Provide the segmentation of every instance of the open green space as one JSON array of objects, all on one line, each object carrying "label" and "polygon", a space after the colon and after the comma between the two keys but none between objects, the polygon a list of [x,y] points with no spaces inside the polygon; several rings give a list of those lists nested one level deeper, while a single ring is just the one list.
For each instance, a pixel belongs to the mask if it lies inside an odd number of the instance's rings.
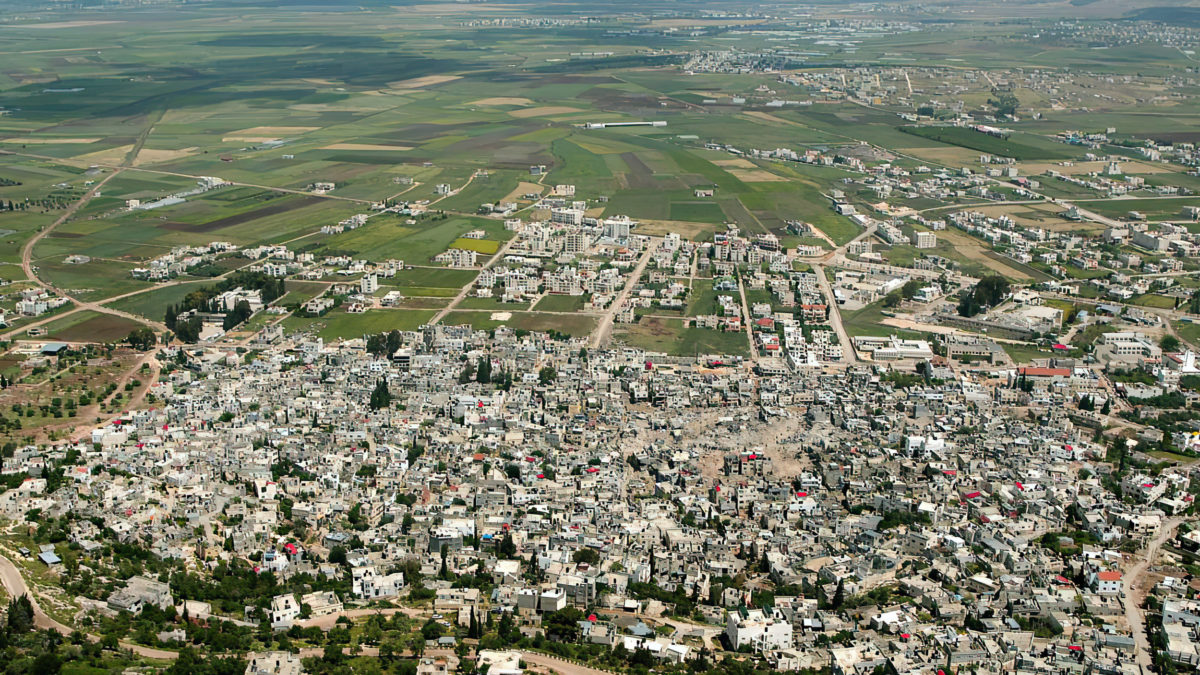
[{"label": "open green space", "polygon": [[[394,277],[381,279],[381,286],[398,286],[403,293],[407,289],[416,288],[459,289],[468,284],[472,283],[478,274],[475,270],[422,267],[414,267],[398,271]],[[411,294],[424,294],[415,292]]]},{"label": "open green space", "polygon": [[339,309],[331,311],[324,316],[316,318],[289,317],[284,322],[285,331],[303,330],[316,332],[317,336],[327,340],[340,339],[355,339],[367,335],[395,330],[412,331],[427,323],[436,314],[436,310],[394,309],[373,309],[360,313],[349,313]]},{"label": "open green space", "polygon": [[439,217],[435,215],[423,217],[412,225],[405,225],[400,220],[380,217],[374,218],[365,226],[328,238],[324,245],[325,250],[354,255],[375,261],[395,259],[416,265],[430,265],[433,257],[451,247],[457,243],[464,234],[473,230],[483,230],[490,241],[485,245],[493,251],[498,247],[497,241],[507,240],[512,233],[505,230],[502,221],[466,216]]},{"label": "open green space", "polygon": [[[517,330],[536,331],[555,331],[578,337],[587,335],[595,328],[597,321],[595,317],[588,315],[574,315],[570,316],[532,312],[510,312],[502,309],[498,312],[478,311],[451,311],[442,322],[447,325],[469,325],[478,330],[488,330],[504,326]],[[509,314],[508,318],[501,318],[497,315]]]},{"label": "open green space", "polygon": [[168,306],[180,303],[187,294],[193,291],[211,285],[212,281],[196,281],[184,283],[158,286],[137,294],[122,298],[105,304],[111,308],[145,317],[157,321],[162,321],[164,317]]},{"label": "open green space", "polygon": [[638,323],[621,326],[614,335],[614,340],[649,351],[679,356],[701,356],[711,354],[741,356],[750,356],[749,339],[743,331],[729,332],[687,326],[687,320],[666,319],[657,317],[642,317]]},{"label": "open green space", "polygon": [[1014,133],[1004,138],[994,136],[963,127],[919,126],[906,126],[899,129],[905,133],[952,145],[1019,160],[1043,160],[1066,159],[1080,156],[1084,153],[1076,147],[1029,134]]},{"label": "open green space", "polygon": [[582,310],[587,300],[585,296],[581,295],[577,296],[567,295],[554,295],[548,294],[538,301],[534,308],[535,311],[547,312],[573,312]]}]

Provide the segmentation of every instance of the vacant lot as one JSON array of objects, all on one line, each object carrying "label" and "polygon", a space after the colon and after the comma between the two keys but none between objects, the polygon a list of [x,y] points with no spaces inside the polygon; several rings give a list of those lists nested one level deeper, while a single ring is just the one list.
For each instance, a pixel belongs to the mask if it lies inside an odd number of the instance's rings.
[{"label": "vacant lot", "polygon": [[582,310],[586,301],[583,295],[578,296],[566,295],[547,295],[536,304],[534,309],[538,311],[549,312],[573,312]]},{"label": "vacant lot", "polygon": [[495,312],[483,311],[451,311],[442,322],[447,325],[468,325],[480,330],[487,330],[503,326],[519,330],[538,331],[555,331],[576,336],[587,336],[596,327],[596,318],[589,315],[577,315],[569,316],[558,314],[546,314],[534,312],[516,312],[501,309]]},{"label": "vacant lot", "polygon": [[337,310],[317,319],[306,319],[291,317],[285,320],[284,325],[287,330],[302,330],[315,331],[319,337],[327,340],[360,338],[367,335],[394,330],[412,331],[427,323],[437,312],[432,309],[421,310],[413,309],[373,309],[362,313],[354,314]]},{"label": "vacant lot", "polygon": [[643,317],[638,323],[620,326],[615,334],[616,340],[645,350],[680,356],[701,356],[710,354],[747,356],[751,353],[747,336],[741,332],[726,332],[686,326],[684,320]]}]

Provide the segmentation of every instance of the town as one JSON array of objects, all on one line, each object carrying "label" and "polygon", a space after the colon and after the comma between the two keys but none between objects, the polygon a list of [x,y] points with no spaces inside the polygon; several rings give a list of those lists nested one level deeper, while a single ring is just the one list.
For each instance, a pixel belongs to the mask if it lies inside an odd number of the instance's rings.
[{"label": "town", "polygon": [[547,6],[486,2],[338,7],[113,0],[100,6],[23,2],[0,15],[0,459],[0,673],[567,675],[686,673],[841,675],[1176,675],[1200,669],[1200,130],[1195,11],[1130,2],[732,4]]}]

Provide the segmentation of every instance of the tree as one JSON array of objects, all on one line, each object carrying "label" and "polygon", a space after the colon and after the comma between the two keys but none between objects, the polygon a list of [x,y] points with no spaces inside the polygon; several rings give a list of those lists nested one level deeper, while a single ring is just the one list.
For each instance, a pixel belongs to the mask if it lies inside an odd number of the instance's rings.
[{"label": "tree", "polygon": [[413,636],[410,646],[415,656],[419,657],[424,654],[425,646],[426,641],[422,634],[417,634]]},{"label": "tree", "polygon": [[391,395],[385,379],[381,378],[378,382],[370,397],[369,407],[373,410],[383,409],[389,407],[391,402]]},{"label": "tree", "polygon": [[1169,334],[1165,334],[1160,340],[1160,346],[1164,352],[1174,352],[1179,350],[1181,344],[1179,339],[1173,335]]},{"label": "tree", "polygon": [[126,338],[126,342],[131,346],[138,350],[145,351],[153,348],[157,342],[157,336],[151,328],[145,327],[140,327],[130,332]]},{"label": "tree", "polygon": [[886,295],[883,301],[883,306],[886,308],[893,308],[898,306],[902,301],[902,296],[900,291],[892,291]]},{"label": "tree", "polygon": [[202,325],[201,320],[199,316],[194,316],[183,321],[176,321],[173,329],[178,339],[183,342],[188,343],[194,343],[198,341]]},{"label": "tree", "polygon": [[961,316],[970,317],[998,304],[1007,296],[1009,289],[1009,282],[1002,277],[995,275],[982,278],[971,291],[964,293],[958,307],[958,312]]},{"label": "tree", "polygon": [[574,552],[572,555],[573,562],[578,563],[584,563],[593,566],[597,565],[600,561],[600,556],[598,552],[590,548],[584,548]]},{"label": "tree", "polygon": [[9,634],[16,635],[31,631],[34,627],[34,611],[30,599],[24,594],[10,601],[7,611],[7,629]]},{"label": "tree", "polygon": [[223,329],[227,331],[241,324],[252,315],[252,311],[248,302],[243,300],[237,302],[232,310],[226,312],[222,323]]},{"label": "tree", "polygon": [[511,612],[503,612],[498,627],[498,635],[503,645],[511,644],[520,640],[521,636],[520,632],[516,627]]},{"label": "tree", "polygon": [[491,382],[491,359],[485,356],[480,356],[476,366],[476,381],[480,383],[486,384]]},{"label": "tree", "polygon": [[548,366],[544,366],[539,371],[538,375],[540,384],[545,385],[557,380],[557,373],[554,367]]},{"label": "tree", "polygon": [[511,559],[516,553],[516,546],[513,540],[511,533],[506,531],[497,548],[497,555],[503,559]]},{"label": "tree", "polygon": [[843,605],[845,600],[844,579],[840,579],[836,588],[834,596],[831,605],[834,610],[839,609]]},{"label": "tree", "polygon": [[573,607],[567,607],[561,610],[546,613],[542,620],[548,639],[566,642],[573,642],[579,639],[580,631],[578,623],[585,618],[581,611]]},{"label": "tree", "polygon": [[1013,92],[1003,92],[998,94],[995,98],[989,98],[987,103],[995,108],[998,115],[1014,115],[1019,105],[1019,100]]},{"label": "tree", "polygon": [[333,564],[345,564],[347,561],[347,553],[345,548],[341,546],[334,546],[330,551],[329,558],[329,562]]},{"label": "tree", "polygon": [[458,380],[459,384],[465,384],[470,382],[474,374],[474,368],[468,363],[462,370],[459,375]]}]

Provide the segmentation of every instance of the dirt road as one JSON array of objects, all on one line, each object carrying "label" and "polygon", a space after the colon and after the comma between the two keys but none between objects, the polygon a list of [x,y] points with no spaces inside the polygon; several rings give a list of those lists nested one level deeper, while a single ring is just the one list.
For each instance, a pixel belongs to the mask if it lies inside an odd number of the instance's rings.
[{"label": "dirt road", "polygon": [[1158,535],[1153,538],[1139,555],[1140,559],[1133,567],[1126,571],[1123,577],[1123,601],[1126,619],[1135,641],[1135,658],[1137,663],[1144,668],[1149,668],[1153,661],[1153,654],[1145,626],[1144,613],[1141,606],[1149,589],[1140,587],[1139,582],[1153,563],[1162,544],[1172,538],[1176,530],[1186,519],[1181,517],[1174,517],[1164,522]]}]

